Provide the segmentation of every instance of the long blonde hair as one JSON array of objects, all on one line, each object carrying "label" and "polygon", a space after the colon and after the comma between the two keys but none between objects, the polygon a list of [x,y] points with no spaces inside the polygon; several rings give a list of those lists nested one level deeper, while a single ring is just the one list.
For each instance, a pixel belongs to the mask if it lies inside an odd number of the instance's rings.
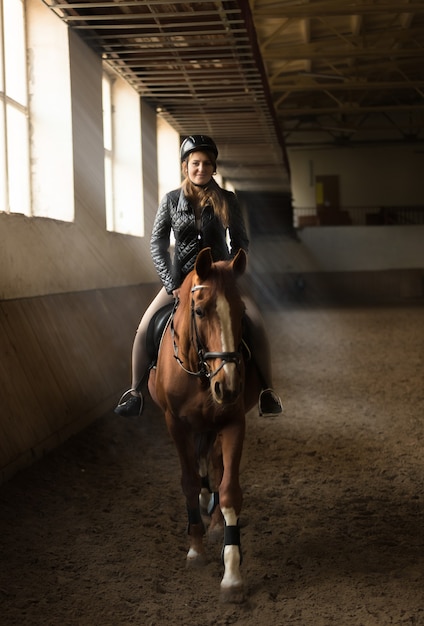
[{"label": "long blonde hair", "polygon": [[[225,229],[229,226],[229,209],[227,200],[222,189],[212,177],[209,183],[204,187],[200,187],[192,183],[188,176],[187,165],[189,156],[182,164],[182,170],[185,177],[181,186],[184,194],[193,207],[198,206],[202,208],[208,205],[212,206],[214,213],[220,220]],[[204,151],[213,164],[216,165],[216,161],[215,157],[212,153]]]}]

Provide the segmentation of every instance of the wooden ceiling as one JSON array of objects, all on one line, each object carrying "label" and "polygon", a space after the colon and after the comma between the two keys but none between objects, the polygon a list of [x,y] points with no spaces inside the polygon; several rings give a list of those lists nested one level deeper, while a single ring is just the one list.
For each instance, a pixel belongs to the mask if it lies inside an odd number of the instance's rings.
[{"label": "wooden ceiling", "polygon": [[287,191],[291,187],[287,151],[332,146],[349,148],[380,143],[421,143],[424,137],[424,0],[244,0],[180,2],[168,0],[87,0],[83,2],[44,0],[49,7],[103,57],[104,61],[127,80],[181,135],[204,133],[212,135],[219,146],[219,171],[240,190]]}]

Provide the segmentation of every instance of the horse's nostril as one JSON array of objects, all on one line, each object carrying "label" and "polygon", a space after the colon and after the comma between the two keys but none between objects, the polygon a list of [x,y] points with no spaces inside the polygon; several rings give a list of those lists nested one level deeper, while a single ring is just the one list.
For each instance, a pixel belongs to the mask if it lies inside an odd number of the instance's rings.
[{"label": "horse's nostril", "polygon": [[217,381],[214,384],[213,389],[215,400],[218,404],[231,404],[237,401],[241,391],[241,388],[231,390],[221,383]]},{"label": "horse's nostril", "polygon": [[217,398],[221,399],[222,397],[222,387],[220,383],[219,382],[215,382],[215,394]]}]

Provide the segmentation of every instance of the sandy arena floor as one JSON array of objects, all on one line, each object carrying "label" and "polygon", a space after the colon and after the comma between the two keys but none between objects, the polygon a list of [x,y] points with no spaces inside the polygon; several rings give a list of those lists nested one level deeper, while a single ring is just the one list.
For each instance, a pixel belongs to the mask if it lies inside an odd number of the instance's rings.
[{"label": "sandy arena floor", "polygon": [[109,413],[53,453],[0,488],[0,621],[3,626],[159,626],[169,624],[180,626],[290,626],[359,626],[424,625],[424,307],[334,307],[288,306],[267,313],[274,351],[276,384],[285,403],[284,417],[265,419],[249,413],[242,476],[245,500],[242,518],[243,570],[248,598],[244,605],[219,604],[220,544],[208,544],[208,563],[203,570],[186,571],[185,507],[179,485],[179,470],[176,454],[158,410],[149,401],[143,418],[126,420]]}]

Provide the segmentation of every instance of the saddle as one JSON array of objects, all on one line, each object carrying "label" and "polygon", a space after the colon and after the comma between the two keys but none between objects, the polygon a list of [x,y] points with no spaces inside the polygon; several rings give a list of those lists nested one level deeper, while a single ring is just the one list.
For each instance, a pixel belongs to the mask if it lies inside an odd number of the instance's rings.
[{"label": "saddle", "polygon": [[[149,323],[147,332],[146,343],[147,352],[151,364],[150,367],[152,367],[156,364],[160,344],[163,334],[172,315],[174,308],[174,302],[165,305],[156,312],[152,317]],[[252,357],[250,347],[252,344],[251,340],[253,325],[249,317],[245,314],[243,322],[243,352],[244,356],[248,361]]]},{"label": "saddle", "polygon": [[156,362],[160,344],[162,336],[174,309],[174,303],[170,303],[165,305],[156,312],[152,317],[149,323],[147,332],[146,343],[147,353],[151,363],[153,366]]}]

